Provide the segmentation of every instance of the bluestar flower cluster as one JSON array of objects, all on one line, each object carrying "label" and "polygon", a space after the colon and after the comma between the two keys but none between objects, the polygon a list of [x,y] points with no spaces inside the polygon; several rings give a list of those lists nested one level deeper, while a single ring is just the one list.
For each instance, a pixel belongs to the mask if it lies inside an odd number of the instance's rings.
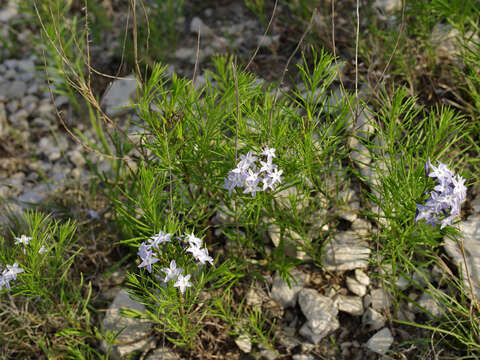
[{"label": "bluestar flower cluster", "polygon": [[[277,184],[282,182],[281,176],[284,170],[278,170],[277,165],[273,164],[273,158],[276,157],[274,148],[265,147],[261,153],[264,157],[264,161],[253,155],[250,151],[245,155],[240,155],[240,160],[234,169],[229,172],[223,186],[223,188],[229,191],[229,197],[236,187],[244,188],[243,193],[246,194],[250,193],[254,197],[258,191],[265,191],[270,188],[270,189],[274,190]],[[261,187],[258,186],[262,183]]]},{"label": "bluestar flower cluster", "polygon": [[[17,274],[24,272],[22,268],[21,269],[16,261],[13,265],[7,265],[0,273],[0,291],[5,287],[8,291],[10,288],[10,282],[16,279]],[[15,237],[14,240],[15,240],[14,245],[22,245],[24,254],[25,252],[25,247],[29,245],[29,244],[32,239],[32,237],[26,235],[22,235],[19,237]],[[43,244],[38,253],[41,254],[47,251],[46,247]]]},{"label": "bluestar flower cluster", "polygon": [[10,288],[10,281],[15,280],[16,280],[17,273],[18,274],[24,272],[24,270],[20,268],[16,262],[12,265],[6,265],[6,268],[1,272],[0,277],[0,291],[5,285],[5,288],[9,290]]},{"label": "bluestar flower cluster", "polygon": [[440,162],[438,167],[433,166],[428,159],[425,166],[426,176],[438,179],[434,189],[430,194],[430,198],[426,201],[425,205],[417,205],[415,222],[417,222],[422,219],[426,219],[426,224],[441,224],[442,229],[448,225],[452,225],[455,218],[460,216],[460,207],[466,198],[466,194],[465,179],[458,175],[454,176],[454,173],[444,164]]},{"label": "bluestar flower cluster", "polygon": [[[159,261],[155,254],[153,249],[160,251],[159,245],[163,243],[171,242],[173,234],[165,233],[161,231],[159,233],[151,237],[148,242],[144,242],[139,246],[138,254],[142,260],[141,264],[137,267],[146,267],[151,274],[153,264]],[[202,244],[202,240],[193,234],[185,234],[183,237],[187,244],[185,251],[191,253],[196,261],[201,264],[209,263],[213,266],[213,258],[209,254],[207,248],[201,248]],[[179,288],[182,294],[184,293],[186,288],[192,286],[190,280],[191,274],[183,275],[184,269],[177,267],[176,260],[171,260],[169,267],[160,269],[165,273],[164,283],[166,283],[171,280],[175,281],[174,286]]]}]

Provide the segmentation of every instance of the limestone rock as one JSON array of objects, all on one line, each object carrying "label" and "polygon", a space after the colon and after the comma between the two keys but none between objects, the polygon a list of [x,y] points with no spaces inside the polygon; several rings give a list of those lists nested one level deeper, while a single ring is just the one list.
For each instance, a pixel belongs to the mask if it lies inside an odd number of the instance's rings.
[{"label": "limestone rock", "polygon": [[337,234],[334,239],[327,244],[325,250],[323,257],[322,262],[326,269],[332,271],[343,271],[363,268],[367,268],[369,256],[371,252],[366,241],[362,240],[354,231],[345,231]]},{"label": "limestone rock", "polygon": [[127,112],[130,109],[125,109],[136,96],[137,84],[136,80],[133,74],[123,79],[118,79],[112,82],[110,86],[106,91],[103,97],[102,101],[102,105],[104,108],[107,115],[112,117],[121,115]]},{"label": "limestone rock", "polygon": [[368,341],[366,345],[368,349],[378,354],[383,355],[388,351],[392,344],[394,340],[390,331],[388,328],[384,328],[371,337]]},{"label": "limestone rock", "polygon": [[[448,237],[445,240],[444,248],[447,253],[462,270],[462,274],[467,292],[468,294],[470,291],[470,286],[467,275],[466,267],[474,285],[474,293],[480,298],[480,271],[480,214],[476,214],[469,217],[467,221],[463,221],[459,223],[460,232],[463,236],[463,245],[465,252],[467,264],[465,262],[459,244],[455,241]],[[457,240],[462,242],[462,239]]]},{"label": "limestone rock", "polygon": [[339,322],[337,318],[338,310],[331,299],[321,295],[314,289],[303,289],[299,292],[298,299],[300,307],[307,320],[300,330],[300,334],[305,337],[314,344],[318,343],[320,340],[339,327]]},{"label": "limestone rock", "polygon": [[[141,311],[145,311],[144,305],[132,300],[126,290],[122,289],[117,295],[107,311],[103,323],[103,329],[117,332],[125,327],[122,333],[117,337],[116,342],[121,343],[129,343],[125,345],[114,345],[110,354],[113,359],[124,359],[129,354],[138,350],[144,350],[148,345],[149,341],[145,338],[148,334],[150,330],[150,323],[141,319],[125,318],[120,316],[120,308],[126,308]],[[103,340],[101,346],[103,351],[107,352],[109,345]]]},{"label": "limestone rock", "polygon": [[273,279],[273,285],[271,291],[271,298],[284,308],[293,307],[296,305],[297,297],[298,294],[308,280],[308,275],[298,270],[295,269],[290,272],[294,279],[290,279],[291,287],[283,280],[278,272],[275,275]]}]

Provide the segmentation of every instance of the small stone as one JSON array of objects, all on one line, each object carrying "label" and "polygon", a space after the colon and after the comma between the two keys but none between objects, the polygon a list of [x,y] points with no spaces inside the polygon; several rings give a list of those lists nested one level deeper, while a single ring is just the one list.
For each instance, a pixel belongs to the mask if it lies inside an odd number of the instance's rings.
[{"label": "small stone", "polygon": [[371,307],[375,310],[387,310],[389,309],[391,305],[390,296],[387,292],[382,289],[372,289],[370,295],[365,296],[366,307],[371,305]]},{"label": "small stone", "polygon": [[355,279],[351,277],[347,277],[346,280],[346,285],[348,289],[349,290],[353,293],[361,297],[363,297],[367,292],[367,287],[364,285],[360,283]]},{"label": "small stone", "polygon": [[307,320],[300,330],[300,334],[305,337],[310,341],[315,344],[332,332],[339,328],[339,322],[337,318],[338,310],[331,299],[321,295],[314,289],[302,289],[298,295],[298,301],[301,309]]},{"label": "small stone", "polygon": [[86,162],[83,156],[79,150],[74,150],[70,152],[69,152],[68,156],[71,162],[78,168],[79,168],[83,167],[86,163]]},{"label": "small stone", "polygon": [[200,30],[200,33],[201,37],[211,37],[215,35],[212,29],[207,25],[198,17],[194,17],[191,22],[190,25],[190,31],[193,33],[198,34]]},{"label": "small stone", "polygon": [[384,328],[371,337],[368,341],[366,345],[368,349],[378,354],[383,355],[388,351],[392,344],[394,340],[389,329],[388,328]]},{"label": "small stone", "polygon": [[12,100],[7,103],[6,107],[9,113],[13,113],[19,108],[20,104],[21,103],[17,100]]},{"label": "small stone", "polygon": [[264,36],[262,35],[258,35],[257,38],[257,46],[267,48],[276,47],[279,45],[280,35],[274,35],[270,36],[268,35]]},{"label": "small stone", "polygon": [[269,349],[265,349],[265,350],[260,351],[260,355],[262,359],[270,360],[274,360],[280,357],[278,353],[274,351]]},{"label": "small stone", "polygon": [[241,351],[245,353],[250,353],[252,349],[252,344],[250,338],[247,336],[249,335],[243,334],[245,335],[240,335],[235,341],[236,344]]},{"label": "small stone", "polygon": [[351,150],[351,158],[360,168],[364,167],[368,167],[372,160],[370,153],[367,147],[356,138],[354,137],[348,137],[348,144]]},{"label": "small stone", "polygon": [[15,1],[11,0],[9,1],[8,1],[7,5],[0,10],[0,22],[3,23],[7,23],[13,19],[18,15],[18,1]]},{"label": "small stone", "polygon": [[395,285],[399,288],[397,289],[403,290],[407,289],[410,285],[410,283],[406,278],[402,276],[398,276],[397,281],[396,279]]},{"label": "small stone", "polygon": [[468,295],[470,292],[470,286],[466,270],[466,266],[468,267],[468,274],[470,275],[474,288],[474,292],[478,299],[480,296],[480,268],[480,214],[475,214],[468,217],[468,220],[459,222],[459,230],[464,239],[462,239],[466,257],[466,264],[459,243],[450,237],[445,237],[444,242],[444,248],[446,252],[457,266],[462,269],[462,276]]},{"label": "small stone", "polygon": [[371,228],[371,224],[366,220],[358,217],[352,222],[351,229],[354,231],[361,237],[366,237],[370,234]]},{"label": "small stone", "polygon": [[44,102],[40,104],[35,113],[35,116],[51,120],[55,119],[56,113],[56,111],[53,105],[48,101],[49,102]]},{"label": "small stone", "polygon": [[26,205],[34,204],[38,204],[42,202],[46,197],[46,194],[39,193],[35,191],[26,191],[17,199],[22,203]]},{"label": "small stone", "polygon": [[[26,121],[29,115],[27,111],[23,109],[21,109],[15,113],[11,115],[10,115],[9,119],[10,123],[14,124],[15,127],[18,127],[18,124],[23,122]],[[27,125],[27,130],[28,128],[28,123]],[[24,128],[24,126],[21,127]]]},{"label": "small stone", "polygon": [[304,354],[295,354],[297,355],[293,355],[292,358],[294,360],[315,360],[316,358],[310,355]]},{"label": "small stone", "polygon": [[106,114],[109,116],[118,116],[123,114],[129,111],[127,107],[132,103],[130,103],[136,96],[137,84],[134,74],[128,76],[124,79],[118,79],[114,81],[106,91],[103,97],[102,105],[105,109]]},{"label": "small stone", "polygon": [[368,264],[369,256],[371,252],[367,242],[363,240],[353,231],[345,231],[337,234],[333,240],[326,244],[322,262],[326,269],[332,271],[340,271],[353,270],[359,268],[367,268]]},{"label": "small stone", "polygon": [[[441,305],[440,307],[439,301],[435,299],[429,294],[425,292],[424,292],[418,300],[417,302],[419,306],[423,307],[428,313],[427,314],[430,318],[435,317],[441,317],[444,313],[444,308],[443,310]],[[417,311],[421,312],[422,310],[417,308]]]},{"label": "small stone", "polygon": [[367,286],[371,285],[370,284],[370,279],[366,273],[359,269],[355,269],[355,272],[354,272],[356,280],[361,284]]},{"label": "small stone", "polygon": [[6,95],[7,98],[14,99],[19,99],[23,97],[24,96],[27,89],[27,85],[22,81],[16,80],[12,82],[11,82],[7,88]]},{"label": "small stone", "polygon": [[475,213],[480,213],[480,193],[477,193],[476,197],[474,199],[471,203],[472,208]]},{"label": "small stone", "polygon": [[[145,310],[144,305],[132,300],[126,290],[122,289],[117,295],[107,311],[103,320],[103,328],[110,331],[117,332],[125,328],[121,334],[117,337],[116,342],[121,343],[127,343],[129,344],[114,345],[110,354],[113,359],[118,360],[126,358],[128,354],[139,350],[141,351],[147,348],[149,341],[145,338],[150,332],[150,323],[142,319],[128,318],[120,316],[120,308],[126,308],[144,312]],[[109,345],[103,340],[101,346],[103,351],[107,352]]]},{"label": "small stone", "polygon": [[176,58],[183,61],[191,60],[192,58],[195,59],[195,49],[191,48],[178,48],[175,52],[175,58]]},{"label": "small stone", "polygon": [[262,304],[263,303],[265,298],[265,294],[262,294],[261,291],[253,288],[251,288],[247,293],[246,297],[246,301],[247,305],[255,308],[260,309]]},{"label": "small stone", "polygon": [[33,60],[31,59],[24,59],[22,60],[17,60],[16,65],[17,69],[21,72],[32,72],[32,70],[35,70],[35,64]]},{"label": "small stone", "polygon": [[296,305],[297,297],[298,294],[308,280],[308,275],[298,270],[294,269],[290,272],[294,279],[290,279],[291,287],[285,282],[283,280],[278,272],[275,275],[273,279],[273,285],[271,291],[271,295],[272,299],[284,308],[293,307]]},{"label": "small stone", "polygon": [[172,350],[166,347],[162,347],[156,349],[146,357],[146,360],[180,360],[180,358],[178,354],[177,354]]},{"label": "small stone", "polygon": [[336,295],[334,298],[334,302],[339,310],[340,311],[351,314],[351,315],[360,316],[364,313],[363,303],[361,297],[356,296],[352,296]]},{"label": "small stone", "polygon": [[383,13],[386,14],[390,14],[396,11],[398,11],[402,9],[402,0],[376,0],[374,3],[374,7],[378,9]]},{"label": "small stone", "polygon": [[381,328],[385,325],[386,321],[384,317],[378,312],[371,308],[368,308],[363,315],[362,320],[362,325],[369,331],[373,330],[377,330]]}]

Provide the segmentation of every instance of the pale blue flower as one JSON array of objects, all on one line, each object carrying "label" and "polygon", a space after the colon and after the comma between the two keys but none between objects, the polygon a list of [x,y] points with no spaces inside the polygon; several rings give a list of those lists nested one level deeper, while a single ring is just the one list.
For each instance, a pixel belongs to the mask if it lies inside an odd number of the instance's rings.
[{"label": "pale blue flower", "polygon": [[175,281],[174,287],[178,287],[183,295],[187,287],[191,287],[193,283],[189,282],[190,276],[190,274],[189,274],[185,276],[181,275],[179,275],[176,282]]},{"label": "pale blue flower", "polygon": [[170,267],[168,268],[163,268],[162,271],[165,272],[166,275],[164,281],[165,283],[169,281],[170,280],[176,280],[180,274],[184,271],[182,268],[178,268],[177,269],[175,260],[172,260],[170,263]]},{"label": "pale blue flower", "polygon": [[[415,223],[422,219],[426,219],[426,224],[441,224],[441,230],[445,227],[453,224],[454,219],[460,215],[460,209],[461,205],[466,199],[466,193],[465,180],[459,175],[454,176],[453,172],[444,164],[440,162],[438,167],[433,166],[428,158],[425,167],[427,176],[438,179],[436,185],[430,193],[430,198],[426,201],[425,206],[417,205]],[[437,215],[443,215],[442,219]]]},{"label": "pale blue flower", "polygon": [[29,240],[30,242],[32,238],[25,235],[21,235],[20,237],[15,237],[15,244],[23,244],[24,246],[29,244]]},{"label": "pale blue flower", "polygon": [[160,231],[158,234],[154,235],[148,240],[149,244],[148,245],[157,249],[159,249],[159,245],[162,243],[170,242],[173,235],[174,234],[166,233],[162,232],[164,231]]}]

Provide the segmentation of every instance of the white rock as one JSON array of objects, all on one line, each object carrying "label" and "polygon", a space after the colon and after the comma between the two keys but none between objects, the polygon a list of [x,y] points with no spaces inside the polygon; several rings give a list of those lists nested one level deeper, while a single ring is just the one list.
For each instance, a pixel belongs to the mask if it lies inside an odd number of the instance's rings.
[{"label": "white rock", "polygon": [[301,309],[307,320],[300,330],[300,334],[305,337],[314,344],[318,343],[320,340],[339,327],[339,323],[337,318],[338,310],[331,299],[321,295],[314,289],[302,289],[298,295],[298,301]]},{"label": "white rock", "polygon": [[235,340],[235,342],[236,344],[241,351],[245,353],[250,353],[252,349],[252,344],[250,338],[245,334],[241,335]]},{"label": "white rock", "polygon": [[74,150],[69,152],[68,156],[71,162],[78,168],[79,168],[83,167],[86,163],[86,162],[82,154],[79,150]]},{"label": "white rock", "polygon": [[449,237],[445,238],[444,248],[447,253],[453,260],[456,265],[462,269],[462,275],[466,289],[467,295],[471,292],[466,269],[468,266],[468,272],[471,278],[476,296],[480,298],[480,233],[480,214],[471,215],[466,221],[461,221],[459,225],[460,234],[463,235],[463,245],[466,257],[466,265],[463,257],[461,249],[458,243]]},{"label": "white rock", "polygon": [[5,23],[6,23],[15,18],[18,14],[18,1],[14,0],[9,0],[11,1],[8,1],[7,5],[0,10],[0,22]]},{"label": "white rock", "polygon": [[[423,307],[424,309],[430,313],[431,314],[426,314],[430,317],[438,317],[442,316],[443,313],[444,315],[444,310],[438,300],[434,299],[431,295],[425,292],[424,292],[418,300],[417,302],[419,306]],[[422,310],[417,308],[416,310],[421,312]]]},{"label": "white rock", "polygon": [[187,60],[195,59],[196,53],[195,49],[191,48],[178,48],[175,52],[175,57],[180,60],[186,61]]},{"label": "white rock", "polygon": [[363,304],[361,297],[356,296],[352,296],[336,295],[333,300],[339,311],[340,311],[354,315],[359,316],[363,315],[364,311]]},{"label": "white rock", "polygon": [[[4,92],[3,95],[4,95],[9,99],[20,99],[24,96],[27,89],[27,86],[25,82],[19,80],[15,80],[15,81],[8,83],[7,84],[6,88],[4,88]],[[0,92],[1,94],[1,89]]]},{"label": "white rock", "polygon": [[348,137],[348,144],[351,150],[351,158],[360,168],[364,167],[368,167],[372,160],[370,153],[366,146],[362,143],[355,137]]},{"label": "white rock", "polygon": [[385,291],[382,289],[372,289],[369,295],[365,296],[364,300],[365,304],[364,302],[365,307],[371,306],[374,310],[378,310],[379,311],[383,310],[387,310],[390,308],[391,304],[391,298],[389,294]]},{"label": "white rock", "polygon": [[394,340],[390,331],[388,328],[384,328],[371,337],[368,341],[366,345],[368,349],[378,354],[383,355],[388,351],[392,344]]},{"label": "white rock", "polygon": [[294,360],[315,360],[316,358],[310,355],[304,354],[295,354],[297,355],[293,355],[292,358]]},{"label": "white rock", "polygon": [[146,360],[180,360],[180,358],[178,354],[177,354],[172,350],[166,347],[162,347],[156,349],[151,353],[147,356]]},{"label": "white rock", "polygon": [[349,290],[353,293],[361,297],[363,297],[367,292],[367,287],[359,282],[355,279],[351,277],[347,277],[346,280],[346,285],[348,289]]},{"label": "white rock", "polygon": [[194,17],[191,22],[190,27],[190,31],[196,34],[200,31],[200,34],[201,38],[204,37],[211,37],[215,35],[212,29],[207,25],[198,17]]},{"label": "white rock", "polygon": [[398,276],[397,280],[396,280],[395,284],[399,289],[404,290],[410,286],[410,282],[404,277],[402,276]]},{"label": "white rock", "polygon": [[371,251],[368,246],[367,242],[358,237],[356,233],[352,231],[345,231],[337,234],[333,240],[326,244],[322,262],[326,269],[332,271],[340,271],[353,270],[359,268],[368,268],[368,262]]},{"label": "white rock", "polygon": [[370,234],[371,230],[371,224],[366,220],[358,217],[352,222],[351,229],[354,231],[361,237],[366,237]]},{"label": "white rock", "polygon": [[[296,258],[298,254],[297,249],[297,244],[303,239],[300,235],[289,229],[285,229],[283,234],[283,238],[284,254],[288,257]],[[276,224],[272,223],[267,226],[268,234],[271,240],[275,247],[279,246],[282,239],[281,228]]]},{"label": "white rock", "polygon": [[362,320],[362,325],[369,331],[373,330],[377,330],[381,328],[385,325],[386,321],[383,315],[371,308],[368,308],[363,315]]},{"label": "white rock", "polygon": [[[120,308],[126,308],[141,311],[145,311],[145,306],[131,299],[127,291],[122,289],[117,295],[107,311],[103,320],[103,326],[105,330],[117,332],[124,328],[123,332],[117,337],[116,341],[120,343],[130,343],[127,345],[114,345],[109,355],[114,359],[124,359],[129,354],[138,350],[143,350],[147,347],[149,342],[146,338],[150,331],[150,322],[141,319],[125,318],[120,316]],[[108,351],[109,345],[103,340],[101,346],[103,351]]]},{"label": "white rock", "polygon": [[112,82],[108,89],[106,90],[102,100],[102,105],[105,109],[105,113],[110,117],[122,115],[130,110],[124,108],[129,106],[131,101],[136,97],[137,83],[134,75],[133,74],[123,79],[118,79]]},{"label": "white rock", "polygon": [[401,10],[402,8],[402,0],[376,0],[373,6],[385,14],[389,14],[395,11]]},{"label": "white rock", "polygon": [[280,35],[276,35],[268,36],[258,35],[256,39],[257,41],[257,46],[268,48],[273,47],[271,46],[275,47],[279,45]]},{"label": "white rock", "polygon": [[293,307],[296,305],[297,297],[298,294],[308,280],[308,275],[296,269],[294,269],[290,272],[294,279],[290,279],[291,287],[289,287],[288,283],[284,282],[279,273],[275,273],[273,280],[273,283],[271,291],[271,298],[280,305],[284,308]]},{"label": "white rock", "polygon": [[353,127],[354,117],[349,121],[348,128],[352,133],[359,137],[363,139],[367,139],[375,130],[375,129],[372,123],[374,122],[374,116],[368,108],[364,108],[360,110],[354,126]]},{"label": "white rock", "polygon": [[370,279],[366,273],[359,269],[355,269],[355,272],[354,272],[356,280],[361,284],[366,286],[370,285]]},{"label": "white rock", "polygon": [[480,213],[480,193],[477,193],[474,199],[471,203],[472,208],[475,213]]}]

